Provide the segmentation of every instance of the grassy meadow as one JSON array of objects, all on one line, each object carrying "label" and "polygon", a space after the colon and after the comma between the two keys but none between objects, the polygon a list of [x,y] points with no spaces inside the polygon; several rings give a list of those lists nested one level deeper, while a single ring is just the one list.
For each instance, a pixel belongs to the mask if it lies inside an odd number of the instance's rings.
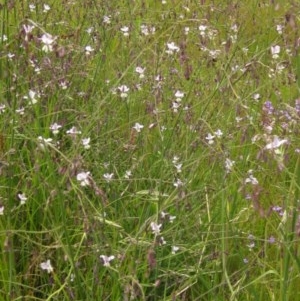
[{"label": "grassy meadow", "polygon": [[300,301],[300,126],[300,4],[291,0],[257,1],[120,0],[76,0],[20,1],[1,0],[0,8],[0,301],[25,300],[61,300],[230,301]]}]

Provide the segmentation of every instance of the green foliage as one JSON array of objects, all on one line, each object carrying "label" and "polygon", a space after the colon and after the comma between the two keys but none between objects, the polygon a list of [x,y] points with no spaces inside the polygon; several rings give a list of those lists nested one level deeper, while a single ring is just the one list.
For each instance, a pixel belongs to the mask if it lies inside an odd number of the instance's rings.
[{"label": "green foliage", "polygon": [[36,1],[0,1],[0,232],[0,300],[167,300],[264,300],[297,301],[300,269],[299,252],[300,221],[299,206],[300,199],[299,124],[300,112],[299,89],[299,6],[293,1],[219,1],[212,5],[209,1],[53,1],[46,4]]}]

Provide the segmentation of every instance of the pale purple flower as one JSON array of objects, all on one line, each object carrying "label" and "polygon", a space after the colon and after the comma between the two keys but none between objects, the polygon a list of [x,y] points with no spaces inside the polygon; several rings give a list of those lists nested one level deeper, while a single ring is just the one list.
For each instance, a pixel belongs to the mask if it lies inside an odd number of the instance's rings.
[{"label": "pale purple flower", "polygon": [[49,259],[45,262],[42,262],[40,265],[40,266],[42,270],[45,270],[49,273],[53,272],[53,268]]},{"label": "pale purple flower", "polygon": [[272,141],[265,146],[266,151],[267,150],[271,150],[276,149],[283,145],[288,143],[288,140],[286,139],[279,139],[278,136],[275,135],[273,138],[273,141]]},{"label": "pale purple flower", "polygon": [[162,226],[162,224],[158,224],[154,222],[151,222],[150,226],[152,230],[152,233],[156,235],[159,235],[160,233],[160,229]]},{"label": "pale purple flower", "polygon": [[55,123],[51,124],[49,128],[55,136],[56,135],[59,133],[59,129],[62,127],[59,123],[58,125],[55,121]]},{"label": "pale purple flower", "polygon": [[115,259],[115,256],[111,255],[112,256],[100,255],[101,260],[102,258],[103,264],[105,267],[109,267],[110,266],[110,262],[114,259]]},{"label": "pale purple flower", "polygon": [[82,144],[85,150],[86,149],[90,149],[90,137],[82,139]]},{"label": "pale purple flower", "polygon": [[77,129],[74,125],[72,128],[66,131],[67,134],[72,135],[77,135],[82,133],[80,132],[82,131],[78,130]]},{"label": "pale purple flower", "polygon": [[89,186],[90,184],[90,179],[89,181],[90,176],[90,172],[80,172],[82,173],[78,173],[76,177],[78,181],[79,181],[81,186]]},{"label": "pale purple flower", "polygon": [[279,54],[281,49],[279,45],[274,45],[276,46],[271,46],[271,51],[272,57],[273,59],[277,59],[279,56]]},{"label": "pale purple flower", "polygon": [[53,49],[53,43],[54,43],[56,38],[51,35],[51,34],[46,33],[42,35],[41,40],[44,45],[42,48],[43,51],[46,52],[51,52]]}]

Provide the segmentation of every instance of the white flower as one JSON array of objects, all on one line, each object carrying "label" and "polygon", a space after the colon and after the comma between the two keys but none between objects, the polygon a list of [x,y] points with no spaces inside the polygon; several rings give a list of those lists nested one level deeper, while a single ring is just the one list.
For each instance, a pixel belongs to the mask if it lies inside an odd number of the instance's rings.
[{"label": "white flower", "polygon": [[106,14],[103,18],[103,23],[108,24],[112,23],[111,22],[111,16],[106,16]]},{"label": "white flower", "polygon": [[2,205],[0,205],[0,215],[4,215],[4,206]]},{"label": "white flower", "polygon": [[174,186],[177,188],[181,187],[182,185],[183,187],[183,182],[179,179],[177,179],[176,182],[173,183],[173,187]]},{"label": "white flower", "polygon": [[90,149],[90,137],[82,139],[82,144],[84,147],[84,149]]},{"label": "white flower", "polygon": [[251,174],[250,174],[248,178],[245,179],[245,183],[251,183],[253,185],[257,185],[259,183],[257,179]]},{"label": "white flower", "polygon": [[124,25],[121,29],[122,32],[124,36],[129,36],[129,27],[125,26]]},{"label": "white flower", "polygon": [[49,273],[53,272],[53,268],[49,259],[45,262],[42,262],[40,265],[40,266],[42,270],[45,270]]},{"label": "white flower", "polygon": [[171,253],[174,254],[179,250],[179,247],[177,246],[172,246],[172,250]]},{"label": "white flower", "polygon": [[169,54],[173,54],[175,52],[179,52],[180,48],[173,42],[169,43],[167,43],[167,48],[169,48],[165,51]]},{"label": "white flower", "polygon": [[49,5],[48,4],[44,4],[43,6],[44,8],[43,12],[45,12],[43,13],[47,12],[51,9]]},{"label": "white flower", "polygon": [[141,131],[144,127],[145,126],[139,123],[135,123],[134,127],[133,125],[133,130],[134,128],[137,132],[141,132]]},{"label": "white flower", "polygon": [[59,130],[62,126],[56,123],[52,123],[54,124],[51,124],[49,128],[55,136],[56,135],[59,133]]},{"label": "white flower", "polygon": [[208,141],[208,145],[209,143],[210,145],[214,143],[214,138],[216,137],[210,134],[212,133],[208,133],[208,135],[204,138]]},{"label": "white flower", "polygon": [[26,203],[27,199],[26,195],[23,193],[18,193],[17,195],[20,201],[20,204],[23,205]]},{"label": "white flower", "polygon": [[259,93],[256,93],[253,95],[253,99],[257,102],[260,98],[260,94]]},{"label": "white flower", "polygon": [[281,49],[279,45],[274,45],[276,46],[271,46],[271,51],[272,57],[273,59],[277,59],[279,56],[279,54]]},{"label": "white flower", "polygon": [[276,29],[279,35],[280,33],[280,36],[283,32],[283,30],[284,26],[279,24],[277,24],[276,27]]},{"label": "white flower", "polygon": [[127,170],[125,173],[125,177],[124,175],[125,179],[129,179],[132,175],[132,174],[131,170]]},{"label": "white flower", "polygon": [[6,105],[4,104],[0,104],[0,114],[4,113],[5,111]]},{"label": "white flower", "polygon": [[127,98],[128,94],[127,92],[130,90],[126,85],[122,85],[117,88],[118,89],[120,93],[120,97],[123,98]]},{"label": "white flower", "polygon": [[109,182],[113,179],[114,174],[113,173],[109,174],[110,173],[105,173],[103,176],[106,181]]},{"label": "white flower", "polygon": [[213,133],[219,138],[223,135],[223,132],[219,129]]},{"label": "white flower", "polygon": [[78,174],[77,175],[76,177],[77,179],[80,183],[81,186],[89,186],[90,184],[90,179],[89,181],[90,176],[90,172],[82,172]]},{"label": "white flower", "polygon": [[177,101],[182,101],[180,100],[184,97],[184,93],[178,90],[177,90],[175,94],[176,100]]},{"label": "white flower", "polygon": [[160,233],[160,229],[162,226],[162,224],[158,224],[154,222],[151,222],[150,226],[152,230],[152,233],[156,235],[159,235]]},{"label": "white flower", "polygon": [[111,261],[116,258],[114,257],[116,256],[110,255],[112,256],[100,255],[101,260],[102,258],[103,264],[105,267],[111,266],[110,265],[110,261]]},{"label": "white flower", "polygon": [[70,130],[66,131],[67,134],[74,135],[81,134],[81,131],[77,130],[77,129],[74,125]]},{"label": "white flower", "polygon": [[86,55],[90,55],[92,51],[93,53],[94,49],[90,46],[88,44],[85,48],[85,51]]},{"label": "white flower", "polygon": [[265,149],[270,150],[279,148],[280,146],[288,143],[288,140],[287,139],[283,139],[281,140],[275,135],[273,139],[273,141],[272,141],[265,146]]},{"label": "white flower", "polygon": [[226,158],[225,163],[225,168],[227,173],[230,173],[231,172],[233,167],[235,163],[235,161],[231,160],[228,158]]},{"label": "white flower", "polygon": [[24,107],[22,107],[20,108],[15,110],[16,112],[17,113],[21,115],[24,115],[25,110]]},{"label": "white flower", "polygon": [[36,8],[37,7],[33,4],[29,4],[29,8],[32,13]]},{"label": "white flower", "polygon": [[42,35],[41,40],[44,45],[42,48],[43,51],[46,52],[51,52],[53,49],[53,44],[56,38],[53,38],[51,34],[46,33]]},{"label": "white flower", "polygon": [[140,79],[144,78],[145,74],[144,76],[144,72],[146,68],[143,68],[139,66],[137,67],[136,67],[135,71],[139,74],[139,78],[142,78]]},{"label": "white flower", "polygon": [[29,100],[31,105],[33,105],[37,103],[38,101],[39,94],[32,90],[29,90],[28,95],[28,96],[24,96],[24,99],[28,99],[28,97],[29,95]]},{"label": "white flower", "polygon": [[189,35],[188,34],[190,30],[190,28],[189,27],[185,27],[184,30],[185,35]]},{"label": "white flower", "polygon": [[51,145],[51,144],[53,140],[52,138],[44,138],[41,136],[39,136],[38,139],[40,143],[39,142],[39,146],[43,151],[45,150],[45,146],[50,145]]},{"label": "white flower", "polygon": [[173,223],[173,222],[176,218],[176,216],[174,216],[170,215],[169,218],[169,222],[172,223]]}]

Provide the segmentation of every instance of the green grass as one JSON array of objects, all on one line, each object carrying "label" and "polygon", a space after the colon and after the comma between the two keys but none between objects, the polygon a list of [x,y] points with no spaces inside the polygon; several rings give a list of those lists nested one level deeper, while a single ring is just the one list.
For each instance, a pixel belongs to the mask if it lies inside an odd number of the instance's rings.
[{"label": "green grass", "polygon": [[[300,189],[299,88],[299,57],[298,50],[300,6],[294,1],[222,1],[168,1],[164,4],[160,1],[49,1],[50,11],[39,1],[5,1],[0,6],[0,234],[0,301],[17,300],[183,300],[257,300],[296,301],[300,299],[299,286]],[[49,33],[50,43],[45,49],[43,37]],[[276,45],[281,47],[277,57],[270,49]],[[56,135],[51,127],[56,123],[61,126]],[[146,68],[142,76],[136,71],[136,67]],[[103,256],[113,256],[106,266]],[[128,37],[120,29],[128,25]],[[90,137],[89,148],[81,141]],[[42,268],[50,260],[49,270]],[[178,90],[184,96],[174,96]]]}]

